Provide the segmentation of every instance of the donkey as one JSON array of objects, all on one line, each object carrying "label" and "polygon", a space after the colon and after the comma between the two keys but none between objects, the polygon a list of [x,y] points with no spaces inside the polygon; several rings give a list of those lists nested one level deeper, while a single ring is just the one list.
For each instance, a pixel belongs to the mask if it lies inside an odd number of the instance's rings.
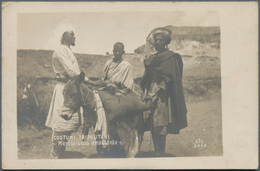
[{"label": "donkey", "polygon": [[[151,106],[139,100],[134,92],[131,92],[117,96],[104,91],[98,91],[105,111],[108,128],[108,132],[111,139],[115,138],[115,132],[121,140],[126,156],[129,157],[135,157],[139,150],[140,144],[140,136],[142,124],[142,112],[150,109]],[[97,116],[95,110],[95,101],[94,92],[90,89],[84,84],[83,84],[85,76],[84,72],[81,72],[80,74],[66,84],[63,91],[64,101],[62,112],[62,117],[67,120],[71,119],[72,115],[81,107],[83,108],[83,115],[84,119],[83,134],[87,136],[90,126],[95,127],[97,120]],[[100,146],[97,146],[97,150],[100,154]],[[139,145],[136,149],[136,142]],[[111,150],[110,145],[107,151]]]}]

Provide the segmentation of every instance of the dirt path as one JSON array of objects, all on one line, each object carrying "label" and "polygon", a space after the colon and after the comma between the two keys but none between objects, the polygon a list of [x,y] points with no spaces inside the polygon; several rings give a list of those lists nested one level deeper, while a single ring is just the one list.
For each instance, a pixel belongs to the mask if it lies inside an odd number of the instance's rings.
[{"label": "dirt path", "polygon": [[[222,127],[221,102],[220,97],[206,101],[203,101],[195,103],[187,103],[188,113],[187,115],[188,119],[188,127],[182,130],[180,134],[176,135],[168,135],[166,143],[166,157],[202,156],[217,156],[222,155]],[[18,159],[46,159],[50,158],[51,140],[51,130],[45,130],[41,131],[33,130],[25,130],[27,131],[18,130]],[[95,145],[77,145],[73,146],[67,146],[65,158],[98,158]],[[136,157],[154,157],[152,140],[150,132],[145,132],[144,139],[140,152]],[[77,142],[81,142],[80,135],[80,130],[72,134],[76,136],[73,141]]]}]

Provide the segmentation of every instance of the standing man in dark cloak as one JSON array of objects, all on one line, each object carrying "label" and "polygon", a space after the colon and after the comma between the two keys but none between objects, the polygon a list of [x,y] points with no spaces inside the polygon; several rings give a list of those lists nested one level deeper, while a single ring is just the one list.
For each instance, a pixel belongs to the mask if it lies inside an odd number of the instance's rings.
[{"label": "standing man in dark cloak", "polygon": [[[187,110],[183,90],[182,79],[183,67],[183,63],[180,54],[174,52],[168,49],[168,45],[171,41],[171,31],[163,28],[158,28],[153,30],[147,38],[154,47],[156,51],[156,53],[152,55],[148,56],[148,58],[144,60],[145,72],[143,78],[141,82],[141,87],[144,92],[144,100],[152,104],[151,112],[149,117],[151,119],[150,130],[152,135],[156,156],[163,156],[165,152],[166,138],[166,134],[179,134],[180,130],[187,127],[187,118],[186,116]],[[149,119],[147,120],[149,123]]]}]

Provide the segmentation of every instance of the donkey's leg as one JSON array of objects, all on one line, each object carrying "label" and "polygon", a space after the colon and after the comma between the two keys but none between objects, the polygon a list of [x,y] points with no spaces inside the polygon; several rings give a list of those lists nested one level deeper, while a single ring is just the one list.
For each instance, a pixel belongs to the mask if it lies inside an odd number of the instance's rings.
[{"label": "donkey's leg", "polygon": [[[96,147],[96,149],[99,155],[103,154],[102,153],[102,143],[101,145],[97,144]],[[95,134],[97,136],[97,141],[100,142],[98,141],[102,141],[102,139],[100,138],[98,138],[99,136],[97,135],[101,135],[101,131],[96,131]]]}]

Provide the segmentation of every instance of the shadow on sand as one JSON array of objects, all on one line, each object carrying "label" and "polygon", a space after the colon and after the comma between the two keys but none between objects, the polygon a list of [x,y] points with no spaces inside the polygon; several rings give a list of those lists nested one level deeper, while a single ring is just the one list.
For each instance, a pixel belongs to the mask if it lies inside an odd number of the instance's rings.
[{"label": "shadow on sand", "polygon": [[[163,155],[158,157],[157,155],[156,157],[156,153],[152,151],[148,151],[150,152],[141,152],[136,155],[135,158],[157,158],[161,157],[159,158],[164,157],[177,157],[171,154],[167,153],[166,153]],[[127,158],[124,156],[103,156],[99,154],[92,154],[87,158]]]},{"label": "shadow on sand", "polygon": [[92,154],[87,158],[126,158],[126,155],[118,153],[113,153],[115,154],[111,153],[109,154],[102,155],[100,154]]},{"label": "shadow on sand", "polygon": [[[156,153],[153,151],[150,151],[146,152],[141,152],[136,155],[135,158],[151,158],[158,157],[157,155],[156,157]],[[166,153],[161,156],[158,156],[161,157],[177,157],[173,155],[168,153]]]},{"label": "shadow on sand", "polygon": [[73,159],[78,158],[86,158],[87,156],[80,152],[74,151],[65,151],[63,155],[59,157],[62,159],[72,159],[75,158]]}]

